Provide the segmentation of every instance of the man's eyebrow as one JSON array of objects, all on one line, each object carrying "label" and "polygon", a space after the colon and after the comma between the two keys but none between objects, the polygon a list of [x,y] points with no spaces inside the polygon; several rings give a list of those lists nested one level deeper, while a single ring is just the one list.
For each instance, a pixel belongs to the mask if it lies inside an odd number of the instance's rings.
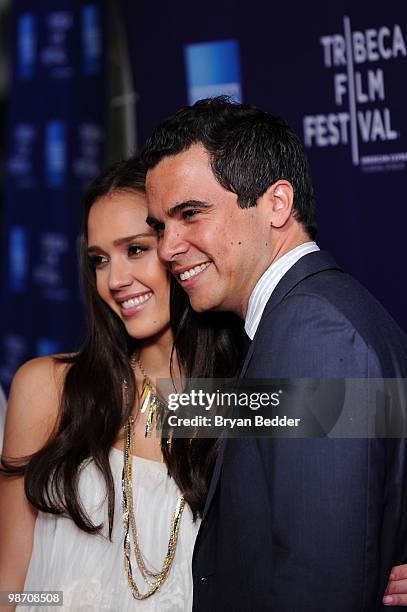
[{"label": "man's eyebrow", "polygon": [[[127,244],[139,238],[146,237],[150,238],[155,237],[154,232],[145,232],[120,238],[113,241],[113,246],[118,247]],[[89,254],[100,249],[97,245],[90,245],[87,250]]]},{"label": "man's eyebrow", "polygon": [[[167,211],[166,216],[169,218],[173,218],[180,212],[186,208],[194,207],[195,208],[206,209],[211,208],[212,205],[207,202],[203,201],[195,200],[188,200],[177,204],[172,207]],[[165,223],[149,215],[146,220],[148,225],[156,230],[161,230],[165,228]]]},{"label": "man's eyebrow", "polygon": [[168,210],[167,215],[169,218],[173,218],[180,212],[186,208],[192,207],[197,208],[206,209],[212,207],[208,202],[197,200],[188,200],[175,205]]}]

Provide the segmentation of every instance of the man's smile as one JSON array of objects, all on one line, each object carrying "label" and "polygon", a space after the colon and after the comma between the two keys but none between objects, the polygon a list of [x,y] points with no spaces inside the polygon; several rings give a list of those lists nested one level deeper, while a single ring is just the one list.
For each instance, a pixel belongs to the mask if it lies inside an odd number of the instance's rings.
[{"label": "man's smile", "polygon": [[211,263],[210,260],[202,263],[191,266],[189,263],[189,267],[184,266],[182,267],[177,266],[174,270],[173,268],[172,271],[180,282],[183,284],[191,279],[196,277],[209,267]]}]

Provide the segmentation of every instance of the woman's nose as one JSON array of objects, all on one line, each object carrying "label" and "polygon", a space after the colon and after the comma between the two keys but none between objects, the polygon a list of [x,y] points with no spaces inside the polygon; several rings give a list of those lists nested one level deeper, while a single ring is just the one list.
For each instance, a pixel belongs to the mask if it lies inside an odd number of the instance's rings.
[{"label": "woman's nose", "polygon": [[131,273],[131,265],[127,262],[111,261],[110,265],[109,284],[109,288],[112,290],[118,290],[124,287],[131,285],[134,279]]}]

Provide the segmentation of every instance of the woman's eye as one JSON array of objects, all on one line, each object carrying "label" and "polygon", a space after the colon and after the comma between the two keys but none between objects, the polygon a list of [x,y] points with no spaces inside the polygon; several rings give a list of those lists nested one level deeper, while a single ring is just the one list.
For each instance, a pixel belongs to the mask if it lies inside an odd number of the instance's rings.
[{"label": "woman's eye", "polygon": [[128,255],[131,256],[138,256],[146,250],[146,248],[138,245],[131,245],[128,249]]},{"label": "woman's eye", "polygon": [[104,256],[98,255],[93,255],[89,256],[89,262],[92,268],[96,269],[101,267],[108,262],[108,258]]}]

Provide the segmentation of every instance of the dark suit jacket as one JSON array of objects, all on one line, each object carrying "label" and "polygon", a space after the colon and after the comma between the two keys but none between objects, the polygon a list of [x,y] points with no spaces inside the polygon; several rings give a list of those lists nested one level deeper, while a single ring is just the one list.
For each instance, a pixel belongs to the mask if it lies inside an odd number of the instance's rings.
[{"label": "dark suit jacket", "polygon": [[[193,557],[194,612],[234,611],[281,612],[355,612],[380,610],[382,597],[392,564],[407,562],[407,509],[406,442],[401,439],[281,439],[253,438],[224,440],[220,449]],[[314,252],[303,257],[284,276],[270,298],[247,356],[241,375],[248,378],[293,377],[350,378],[407,377],[407,338],[379,303],[354,279],[342,271],[327,252]]]}]

